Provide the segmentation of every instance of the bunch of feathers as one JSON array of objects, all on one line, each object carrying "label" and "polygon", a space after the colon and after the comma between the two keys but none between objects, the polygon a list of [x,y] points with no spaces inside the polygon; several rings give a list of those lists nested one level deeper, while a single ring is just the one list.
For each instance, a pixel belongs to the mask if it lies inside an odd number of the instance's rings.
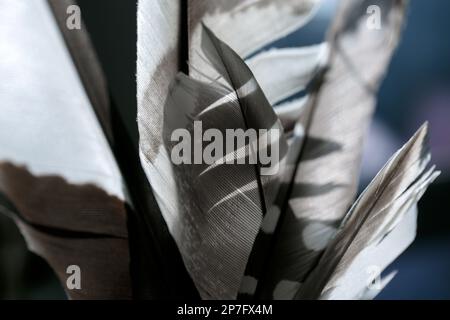
[{"label": "bunch of feathers", "polygon": [[[44,258],[65,285],[67,266],[75,264],[82,270],[82,289],[66,291],[71,299],[177,298],[218,299],[372,299],[395,275],[384,276],[379,286],[368,286],[378,275],[366,272],[375,265],[381,272],[412,243],[416,232],[417,202],[438,173],[431,166],[424,124],[388,162],[355,201],[363,143],[376,103],[376,94],[398,42],[404,23],[406,0],[341,0],[324,43],[305,47],[260,50],[307,24],[317,11],[320,0],[242,0],[138,1],[137,86],[139,148],[128,139],[122,120],[113,116],[106,82],[85,28],[74,33],[65,28],[66,7],[74,2],[66,0],[0,1],[0,76],[8,81],[0,81],[0,173],[1,211],[15,220],[31,250]],[[259,164],[174,165],[169,157],[172,147],[169,134],[179,127],[191,131],[197,119],[207,128],[228,129],[283,129],[277,141],[267,141],[266,149],[277,143],[280,148],[279,172],[274,175],[262,176]],[[382,9],[381,30],[367,28],[367,6],[376,4]],[[239,156],[237,150],[228,156]]]}]

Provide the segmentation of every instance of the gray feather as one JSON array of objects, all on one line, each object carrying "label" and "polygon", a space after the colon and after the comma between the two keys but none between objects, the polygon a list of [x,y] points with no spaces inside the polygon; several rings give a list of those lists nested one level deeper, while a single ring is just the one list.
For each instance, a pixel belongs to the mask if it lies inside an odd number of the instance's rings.
[{"label": "gray feather", "polygon": [[[361,277],[357,277],[357,272],[362,272],[364,264],[371,265],[371,259],[383,269],[399,255],[412,240],[414,233],[406,233],[397,239],[402,245],[385,242],[388,236],[397,229],[398,224],[404,223],[405,214],[416,204],[429,184],[440,174],[432,169],[426,170],[430,157],[426,140],[427,128],[425,124],[411,139],[407,144],[394,155],[361,195],[347,214],[338,232],[329,245],[321,258],[319,263],[297,293],[296,298],[303,299],[316,299],[322,295],[340,297],[336,292],[341,287],[347,287],[341,293],[356,287],[360,284]],[[366,256],[359,256],[364,251],[383,246],[383,250],[365,253]],[[415,228],[409,228],[406,230],[414,232]],[[387,247],[384,243],[388,243]]]},{"label": "gray feather", "polygon": [[276,240],[265,279],[261,283],[265,297],[270,296],[277,283],[282,280],[303,282],[335,231],[337,226],[352,202],[356,192],[363,142],[376,102],[376,93],[398,41],[402,27],[405,9],[405,1],[376,1],[372,3],[380,5],[384,14],[381,30],[370,30],[366,25],[366,8],[363,1],[349,0],[342,2],[328,36],[330,47],[330,59],[329,68],[325,73],[321,83],[314,92],[308,118],[304,119],[306,138],[298,160],[298,168],[290,188],[289,200],[284,207],[286,211],[275,234]]},{"label": "gray feather", "polygon": [[[272,178],[262,179],[258,166],[253,164],[230,164],[218,162],[217,166],[203,163],[173,165],[172,169],[176,180],[176,191],[179,196],[179,202],[175,204],[180,212],[173,226],[173,235],[177,243],[187,268],[202,297],[206,299],[235,299],[253,243],[266,210],[266,196],[272,185]],[[282,127],[271,107],[250,71],[241,58],[226,45],[214,36],[211,31],[205,29],[202,42],[202,47],[205,55],[227,83],[227,88],[216,82],[209,83],[197,81],[182,74],[177,76],[166,103],[164,113],[164,138],[166,150],[171,154],[176,144],[170,138],[175,129],[187,129],[194,138],[194,121],[201,121],[203,133],[209,129],[217,129],[225,135],[226,129],[278,129],[282,140]],[[249,157],[250,147],[256,141],[250,141],[245,150],[245,157]],[[237,158],[243,152],[236,149],[230,157]],[[194,146],[202,141],[192,140]],[[284,141],[276,141],[283,148]]]}]

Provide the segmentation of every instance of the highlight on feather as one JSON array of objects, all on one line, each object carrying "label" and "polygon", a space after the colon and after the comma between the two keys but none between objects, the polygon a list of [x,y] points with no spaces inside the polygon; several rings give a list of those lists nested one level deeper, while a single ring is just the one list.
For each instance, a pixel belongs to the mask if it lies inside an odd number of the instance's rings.
[{"label": "highlight on feather", "polygon": [[[186,163],[172,166],[177,183],[176,190],[180,199],[178,205],[180,215],[174,225],[173,234],[188,270],[203,298],[232,299],[236,297],[254,239],[260,227],[262,218],[266,211],[268,193],[276,182],[270,175],[263,176],[261,165],[248,162],[240,164],[231,164],[225,160],[222,153],[214,155],[217,160],[212,166],[202,162]],[[201,82],[180,73],[171,88],[165,107],[163,136],[168,153],[172,153],[176,145],[172,139],[174,131],[182,129],[194,139],[190,143],[195,153],[196,144],[202,145],[203,141],[195,140],[196,123],[201,123],[203,132],[214,130],[224,136],[231,130],[257,130],[258,135],[246,141],[244,145],[227,152],[233,160],[243,157],[247,159],[252,156],[252,146],[261,149],[280,149],[280,159],[274,159],[277,164],[284,155],[286,149],[282,126],[249,69],[238,55],[216,37],[208,28],[204,27],[202,47],[206,57],[223,78],[225,85],[217,81]],[[275,139],[267,139],[259,133],[262,129],[279,131]]]}]

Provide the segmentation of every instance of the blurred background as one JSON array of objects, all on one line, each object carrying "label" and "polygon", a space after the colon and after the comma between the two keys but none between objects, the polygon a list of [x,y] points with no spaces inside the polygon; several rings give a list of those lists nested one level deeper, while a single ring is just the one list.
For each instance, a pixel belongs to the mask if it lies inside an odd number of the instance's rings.
[{"label": "blurred background", "polygon": [[[411,0],[407,24],[399,47],[393,59],[387,76],[380,90],[377,110],[368,136],[361,174],[361,189],[367,184],[395,151],[426,121],[430,121],[430,142],[434,162],[443,173],[429,189],[419,204],[418,238],[411,246],[387,271],[398,270],[398,274],[377,299],[450,299],[450,40],[447,33],[450,28],[450,0]],[[136,0],[78,0],[86,26],[90,33],[108,80],[112,99],[126,123],[130,135],[137,146],[135,65],[136,57]],[[13,223],[0,214],[0,298],[65,299],[64,293],[53,274],[44,261],[26,250],[23,240]],[[337,0],[326,0],[313,20],[304,28],[273,44],[274,48],[315,44],[321,42],[336,6]]]}]

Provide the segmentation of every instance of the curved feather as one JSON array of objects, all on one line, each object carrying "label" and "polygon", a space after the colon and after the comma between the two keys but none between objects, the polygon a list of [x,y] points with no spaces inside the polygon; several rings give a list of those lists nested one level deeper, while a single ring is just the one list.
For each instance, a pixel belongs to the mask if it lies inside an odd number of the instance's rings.
[{"label": "curved feather", "polygon": [[[206,299],[232,299],[236,297],[253,243],[266,210],[267,197],[273,182],[271,177],[262,178],[259,166],[248,162],[244,164],[231,164],[223,161],[219,155],[215,165],[203,163],[173,165],[173,171],[177,181],[176,191],[179,196],[179,202],[175,204],[180,213],[173,226],[172,232],[181,252],[187,268],[202,297]],[[279,131],[278,137],[263,148],[280,144],[280,156],[283,157],[284,143],[281,125],[249,69],[238,55],[222,42],[209,30],[205,28],[202,44],[205,55],[227,82],[228,88],[216,82],[207,83],[198,81],[181,74],[176,78],[165,107],[164,128],[165,144],[168,151],[173,152],[175,145],[170,138],[175,129],[187,129],[193,138],[192,145],[202,144],[195,135],[195,121],[202,121],[202,133],[209,129],[217,129],[226,137],[226,131],[232,129],[270,129]],[[226,157],[228,161],[243,156],[248,159],[252,148],[257,141],[250,140],[242,151],[236,149]],[[263,136],[259,135],[256,139],[260,140]]]},{"label": "curved feather", "polygon": [[335,231],[337,226],[353,200],[356,192],[363,140],[376,102],[376,93],[398,41],[403,23],[405,8],[405,1],[377,1],[369,3],[379,5],[383,13],[381,30],[372,30],[367,27],[366,18],[367,1],[347,0],[342,2],[329,32],[330,54],[329,68],[325,73],[321,84],[317,87],[305,126],[306,138],[298,160],[298,168],[290,188],[289,201],[280,209],[286,213],[281,219],[275,235],[275,241],[265,278],[260,285],[263,296],[271,297],[274,289],[281,280],[288,280],[298,284],[303,282]]},{"label": "curved feather", "polygon": [[[429,170],[425,170],[430,160],[430,154],[426,143],[427,127],[425,124],[411,139],[408,143],[393,156],[369,185],[352,207],[346,216],[338,232],[324,253],[317,266],[298,291],[296,298],[303,299],[315,299],[323,295],[336,298],[344,298],[360,292],[361,276],[365,265],[377,264],[382,270],[400,254],[410,243],[414,238],[415,228],[409,228],[410,233],[400,236],[395,245],[387,240],[397,230],[397,226],[402,223],[406,213],[416,204],[428,186],[439,174],[433,167]],[[380,246],[385,249],[380,251]],[[350,275],[353,279],[349,280]]]}]

